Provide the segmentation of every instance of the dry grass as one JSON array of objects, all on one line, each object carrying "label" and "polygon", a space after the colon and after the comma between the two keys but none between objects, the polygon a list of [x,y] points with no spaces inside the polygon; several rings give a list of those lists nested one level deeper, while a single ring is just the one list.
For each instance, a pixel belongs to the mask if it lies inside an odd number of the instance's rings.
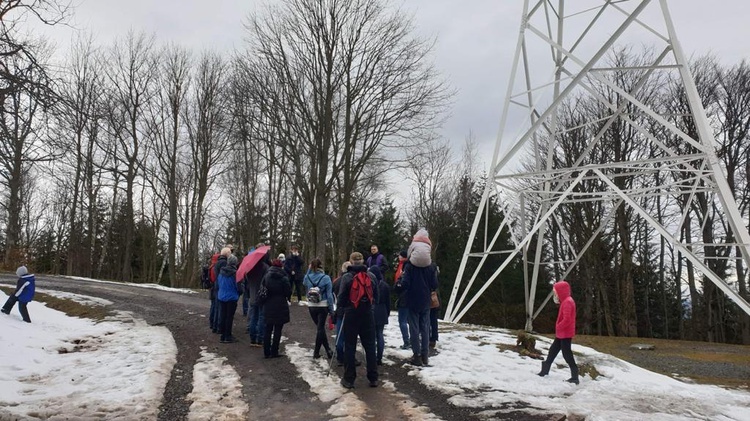
[{"label": "dry grass", "polygon": [[[665,369],[663,362],[676,357],[698,365],[729,364],[744,367],[750,367],[750,347],[743,345],[660,339],[578,335],[574,338],[574,343],[594,348],[598,351],[609,354],[652,371],[671,376],[673,374]],[[733,378],[701,375],[694,373],[680,373],[699,383],[721,385],[746,389],[750,387],[750,379],[744,378]],[[632,344],[651,344],[655,346],[654,350],[639,351],[630,349]]]},{"label": "dry grass", "polygon": [[[54,297],[37,291],[34,296],[34,301],[46,303],[47,307],[66,313],[68,316],[93,319],[94,320],[102,320],[111,314],[104,306],[88,306],[70,300]],[[15,291],[15,288],[0,286],[0,290],[9,295]],[[32,319],[33,321],[33,314],[31,314]]]}]

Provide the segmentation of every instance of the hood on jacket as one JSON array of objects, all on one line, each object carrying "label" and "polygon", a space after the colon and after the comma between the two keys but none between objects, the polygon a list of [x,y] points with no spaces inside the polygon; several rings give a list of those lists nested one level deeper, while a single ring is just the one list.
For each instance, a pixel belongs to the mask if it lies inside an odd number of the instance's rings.
[{"label": "hood on jacket", "polygon": [[425,243],[431,246],[431,240],[429,239],[429,235],[427,230],[424,228],[420,228],[416,233],[413,238],[413,242],[420,242]]},{"label": "hood on jacket", "polygon": [[351,272],[355,274],[359,272],[365,272],[368,270],[367,266],[366,266],[362,264],[357,264],[359,265],[352,264],[347,268],[347,272]]},{"label": "hood on jacket", "polygon": [[315,271],[308,271],[306,275],[304,276],[309,277],[309,279],[314,283],[318,283],[322,278],[326,276],[325,272],[321,270],[317,270]]},{"label": "hood on jacket", "polygon": [[234,277],[237,271],[238,261],[237,257],[231,254],[227,259],[227,264],[221,268],[220,273],[224,275]]},{"label": "hood on jacket", "polygon": [[559,298],[561,302],[567,298],[571,296],[571,291],[569,283],[565,281],[560,281],[552,285]]}]

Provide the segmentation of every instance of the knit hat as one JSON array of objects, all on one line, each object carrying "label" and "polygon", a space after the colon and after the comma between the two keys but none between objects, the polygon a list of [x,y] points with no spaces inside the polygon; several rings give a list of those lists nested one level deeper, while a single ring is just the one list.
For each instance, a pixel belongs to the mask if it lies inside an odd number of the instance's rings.
[{"label": "knit hat", "polygon": [[283,266],[281,260],[277,259],[273,259],[271,262],[271,266],[281,267]]},{"label": "knit hat", "polygon": [[354,265],[359,265],[363,264],[364,261],[363,256],[360,252],[354,252],[350,254],[350,258],[349,261]]},{"label": "knit hat", "polygon": [[277,258],[279,260],[283,262],[285,261],[285,255],[282,253],[280,253]]},{"label": "knit hat", "polygon": [[407,250],[406,249],[402,249],[399,254],[399,256],[403,258],[407,258],[408,257],[407,252]]},{"label": "knit hat", "polygon": [[16,275],[19,277],[23,276],[28,274],[28,270],[25,265],[24,267],[23,265],[19,267],[18,267],[16,271]]}]

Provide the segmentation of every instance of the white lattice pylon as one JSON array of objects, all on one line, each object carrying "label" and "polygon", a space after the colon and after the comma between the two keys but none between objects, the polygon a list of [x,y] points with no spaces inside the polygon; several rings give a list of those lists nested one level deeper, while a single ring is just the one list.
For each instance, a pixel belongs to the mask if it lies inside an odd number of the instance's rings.
[{"label": "white lattice pylon", "polygon": [[[535,309],[535,293],[542,264],[561,280],[567,276],[622,205],[646,223],[654,238],[661,236],[704,277],[709,279],[749,315],[750,305],[726,280],[711,270],[709,260],[715,258],[714,245],[682,239],[682,227],[691,226],[698,234],[708,218],[696,221],[690,209],[700,197],[722,212],[729,228],[717,236],[733,234],[735,240],[718,245],[739,250],[746,269],[750,264],[750,237],[716,155],[716,143],[686,58],[677,40],[666,0],[524,0],[522,22],[488,179],[470,234],[444,316],[445,320],[458,322],[486,290],[519,257],[523,258],[527,329],[531,332],[533,320],[550,299],[550,295]],[[572,204],[599,203],[602,211],[588,241],[572,243],[560,220],[560,211]],[[653,94],[654,83],[679,87],[692,115],[692,136],[674,122],[687,116],[652,108],[647,96]],[[629,129],[630,140],[649,153],[617,159],[614,155],[602,160],[603,139],[614,124]],[[594,101],[607,111],[567,128],[559,120],[562,108],[584,103]],[[650,61],[631,66],[612,59],[624,45],[655,45],[651,54],[641,55]],[[549,228],[554,226],[568,247],[567,260],[542,259]],[[580,149],[565,151],[566,160],[554,159],[559,139],[574,132],[580,134]],[[491,227],[487,215],[491,201],[503,209],[503,219],[499,227]],[[656,217],[647,204],[657,196],[670,218]],[[497,267],[483,268],[491,255],[507,256]],[[510,235],[512,248],[497,245],[502,231]],[[517,129],[520,135],[505,147],[509,129]],[[630,84],[618,83],[615,76],[629,78]],[[474,285],[484,272],[480,287]]]}]

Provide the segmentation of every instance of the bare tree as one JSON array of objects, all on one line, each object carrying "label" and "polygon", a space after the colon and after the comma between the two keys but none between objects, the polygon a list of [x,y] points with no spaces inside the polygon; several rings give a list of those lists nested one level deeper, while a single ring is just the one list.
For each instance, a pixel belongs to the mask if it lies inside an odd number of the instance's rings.
[{"label": "bare tree", "polygon": [[125,224],[124,253],[121,263],[120,279],[124,281],[132,281],[132,262],[135,233],[135,214],[134,209],[136,181],[141,174],[143,162],[147,149],[145,132],[147,128],[146,115],[146,108],[153,94],[156,69],[153,51],[154,37],[131,32],[124,40],[117,41],[109,53],[110,68],[106,71],[108,78],[107,90],[109,107],[107,114],[109,133],[117,144],[109,150],[113,151],[114,166],[110,169],[118,174],[125,182],[124,220]]},{"label": "bare tree", "polygon": [[445,95],[444,87],[427,61],[432,44],[412,36],[413,23],[398,10],[388,10],[384,2],[377,0],[288,0],[277,6],[268,8],[265,13],[252,15],[248,26],[251,36],[250,55],[252,76],[258,78],[256,99],[269,116],[269,123],[278,130],[278,143],[294,170],[288,176],[297,188],[303,210],[309,253],[325,256],[328,206],[336,179],[340,181],[339,222],[346,224],[351,194],[358,186],[367,164],[376,158],[376,152],[387,146],[413,141],[415,133],[433,126]]},{"label": "bare tree", "polygon": [[192,189],[190,201],[190,226],[186,260],[184,264],[188,285],[193,285],[197,274],[200,238],[203,232],[203,222],[206,215],[206,201],[209,190],[226,168],[222,163],[228,162],[229,142],[228,135],[231,131],[231,117],[225,112],[229,107],[228,81],[227,66],[224,60],[214,53],[206,52],[201,57],[195,71],[190,98],[186,113],[186,119],[192,164]]},{"label": "bare tree", "polygon": [[2,68],[13,75],[12,80],[25,80],[20,85],[8,84],[13,88],[4,90],[0,95],[0,151],[0,178],[7,189],[7,200],[4,204],[4,209],[8,216],[5,234],[6,250],[3,263],[7,266],[16,258],[18,243],[22,233],[21,209],[25,200],[31,200],[23,195],[25,179],[34,163],[50,159],[51,152],[45,138],[46,125],[41,123],[46,117],[46,106],[51,105],[54,97],[46,75],[40,64],[49,55],[49,50],[36,51],[35,61],[31,62],[24,56],[16,55],[2,58]]},{"label": "bare tree", "polygon": [[158,75],[157,92],[150,106],[149,115],[149,134],[154,140],[154,146],[158,152],[153,155],[154,164],[152,181],[154,193],[166,207],[168,212],[167,231],[167,258],[164,263],[169,266],[169,279],[171,287],[177,287],[179,283],[177,269],[179,264],[177,256],[178,221],[180,201],[179,194],[184,194],[187,165],[184,151],[187,147],[184,121],[182,119],[186,105],[186,99],[190,84],[190,53],[183,48],[171,46],[162,51],[160,55],[161,60]]}]

